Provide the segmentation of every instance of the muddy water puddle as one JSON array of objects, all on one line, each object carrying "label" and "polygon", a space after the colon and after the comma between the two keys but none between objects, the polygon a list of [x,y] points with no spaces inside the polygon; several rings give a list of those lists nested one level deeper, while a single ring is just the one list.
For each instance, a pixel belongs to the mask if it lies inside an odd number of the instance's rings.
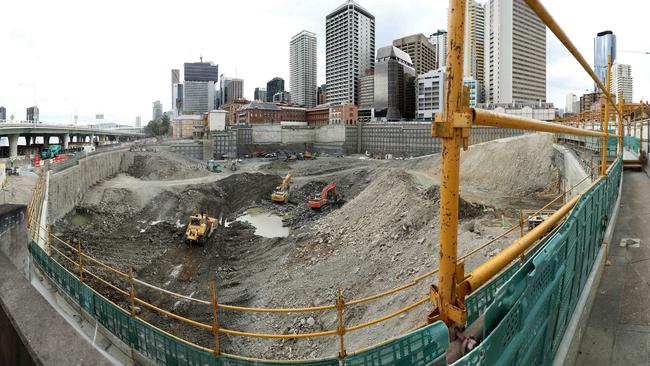
[{"label": "muddy water puddle", "polygon": [[257,208],[253,208],[247,210],[244,214],[236,218],[236,221],[247,222],[255,227],[255,234],[260,236],[269,238],[280,237],[285,237],[289,236],[290,230],[289,228],[283,226],[282,217],[272,212]]}]

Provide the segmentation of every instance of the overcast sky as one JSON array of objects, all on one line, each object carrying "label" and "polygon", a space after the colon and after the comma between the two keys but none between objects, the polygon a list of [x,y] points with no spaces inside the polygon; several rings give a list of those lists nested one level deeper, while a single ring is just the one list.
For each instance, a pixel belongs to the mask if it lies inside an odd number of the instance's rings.
[{"label": "overcast sky", "polygon": [[[136,115],[141,115],[143,123],[151,119],[152,102],[159,99],[167,111],[171,104],[170,69],[182,68],[183,62],[198,61],[200,56],[218,64],[220,74],[244,78],[245,97],[252,98],[254,87],[265,87],[267,81],[276,76],[284,77],[288,86],[290,37],[304,29],[315,32],[318,38],[318,85],[325,83],[325,15],[344,1],[332,0],[155,1],[70,1],[6,0],[2,6],[0,26],[0,104],[18,119],[25,119],[25,108],[37,101],[43,122],[70,122],[76,110],[82,122],[92,122],[96,113],[103,113],[106,121],[133,124]],[[597,32],[610,28],[617,36],[619,50],[650,51],[650,42],[644,30],[650,5],[640,1],[622,0],[615,2],[600,0],[583,1],[547,0],[543,2],[589,62],[593,64],[593,38]],[[446,27],[448,0],[359,0],[360,4],[376,16],[376,48],[390,44],[393,39],[416,33],[430,34]],[[547,35],[547,99],[564,108],[566,93],[581,94],[594,84],[552,34]],[[650,97],[650,55],[619,52],[619,61],[632,65],[635,99]]]}]

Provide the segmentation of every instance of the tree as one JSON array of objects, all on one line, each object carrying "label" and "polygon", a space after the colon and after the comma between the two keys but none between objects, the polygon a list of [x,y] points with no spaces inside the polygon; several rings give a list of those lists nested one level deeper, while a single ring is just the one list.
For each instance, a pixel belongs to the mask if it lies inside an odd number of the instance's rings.
[{"label": "tree", "polygon": [[165,112],[161,119],[155,120],[150,121],[145,128],[145,134],[152,136],[163,136],[171,134],[171,124],[169,116]]}]

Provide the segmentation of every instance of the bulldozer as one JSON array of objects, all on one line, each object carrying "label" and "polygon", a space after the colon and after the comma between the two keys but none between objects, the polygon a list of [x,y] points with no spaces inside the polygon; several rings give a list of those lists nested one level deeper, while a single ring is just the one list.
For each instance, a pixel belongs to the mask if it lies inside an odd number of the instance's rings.
[{"label": "bulldozer", "polygon": [[284,179],[281,185],[276,187],[274,191],[271,196],[271,197],[274,202],[287,203],[289,200],[289,195],[291,186],[292,178],[292,173],[288,173]]},{"label": "bulldozer", "polygon": [[218,225],[218,220],[208,216],[207,212],[203,213],[190,216],[189,222],[186,229],[185,238],[186,243],[189,244],[195,243],[202,246],[211,236]]},{"label": "bulldozer", "polygon": [[307,202],[308,206],[313,209],[320,209],[330,204],[334,204],[339,202],[339,198],[336,189],[336,181],[334,181],[328,185],[324,188],[320,194],[311,199]]}]

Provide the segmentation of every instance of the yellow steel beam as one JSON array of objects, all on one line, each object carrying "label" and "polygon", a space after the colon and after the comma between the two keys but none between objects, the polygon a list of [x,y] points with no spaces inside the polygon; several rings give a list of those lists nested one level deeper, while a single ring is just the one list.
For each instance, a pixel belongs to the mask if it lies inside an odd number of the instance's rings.
[{"label": "yellow steel beam", "polygon": [[[602,139],[601,160],[601,175],[604,176],[607,174],[607,156],[608,138]],[[603,132],[607,135],[609,130],[609,124],[608,126],[609,118],[609,102],[608,98],[605,102],[604,115],[604,119],[601,128]],[[606,78],[606,94],[609,95],[612,62],[611,55],[608,58],[608,64]]]},{"label": "yellow steel beam", "polygon": [[475,125],[520,129],[543,132],[562,133],[584,136],[602,137],[606,137],[605,133],[597,131],[582,129],[550,122],[546,122],[533,119],[502,114],[496,112],[479,109],[472,109],[473,119]]},{"label": "yellow steel beam", "polygon": [[[429,316],[429,321],[442,320],[448,325],[457,325],[464,326],[466,314],[462,299],[457,298],[456,287],[463,274],[458,272],[457,242],[458,236],[460,162],[460,146],[466,144],[471,123],[466,108],[467,100],[463,100],[463,86],[464,28],[466,8],[466,0],[449,0],[448,45],[447,50],[444,107],[443,113],[436,116],[436,120],[432,125],[432,135],[442,138],[442,158],[440,184],[440,260],[438,280],[438,286],[431,285],[431,298],[436,308]],[[463,120],[465,124],[459,125]]]},{"label": "yellow steel beam", "polygon": [[[618,154],[622,156],[623,152],[623,116],[619,114],[618,119],[618,130],[617,128],[618,136]],[[622,92],[619,92],[619,109],[623,110],[623,97]]]},{"label": "yellow steel beam", "polygon": [[[607,91],[605,86],[595,73],[589,64],[584,58],[562,29],[550,14],[546,8],[541,4],[539,0],[524,0],[528,5],[555,35],[580,64],[590,76],[601,90],[605,92],[612,104],[615,105],[612,95]],[[623,112],[617,109],[617,111],[620,115]]]}]

